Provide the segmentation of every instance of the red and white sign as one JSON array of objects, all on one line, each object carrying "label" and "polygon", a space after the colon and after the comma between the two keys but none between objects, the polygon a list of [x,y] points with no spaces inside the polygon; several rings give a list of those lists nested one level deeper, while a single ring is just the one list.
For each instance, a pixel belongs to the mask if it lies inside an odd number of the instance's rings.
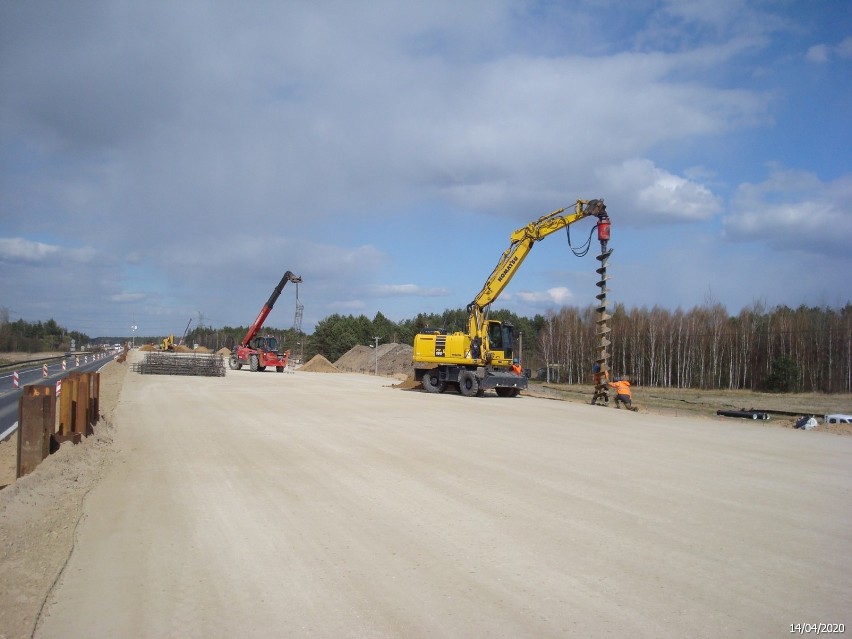
[{"label": "red and white sign", "polygon": [[66,361],[64,358],[62,361],[62,370],[65,371],[66,369]]},{"label": "red and white sign", "polygon": [[19,389],[19,376],[18,371],[13,371],[13,377],[12,375],[13,381],[13,387],[17,389],[18,387]]},{"label": "red and white sign", "polygon": [[56,391],[55,393],[57,397],[61,394],[61,390],[62,380],[58,379],[56,383]]},{"label": "red and white sign", "polygon": [[48,376],[48,365],[44,363],[42,371],[43,373],[43,378],[47,378]]}]

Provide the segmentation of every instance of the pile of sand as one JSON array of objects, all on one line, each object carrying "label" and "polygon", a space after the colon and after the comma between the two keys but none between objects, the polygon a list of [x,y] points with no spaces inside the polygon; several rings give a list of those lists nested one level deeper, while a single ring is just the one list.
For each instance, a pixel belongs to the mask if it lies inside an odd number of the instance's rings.
[{"label": "pile of sand", "polygon": [[221,356],[224,358],[229,358],[231,354],[231,352],[228,348],[224,347],[223,347],[216,351],[216,354]]},{"label": "pile of sand", "polygon": [[297,369],[300,371],[307,372],[336,373],[344,372],[333,364],[326,358],[320,354],[317,354],[305,364]]},{"label": "pile of sand", "polygon": [[416,380],[414,374],[412,373],[399,383],[393,385],[393,389],[394,388],[405,390],[422,389],[422,383],[417,381]]},{"label": "pile of sand", "polygon": [[409,375],[412,370],[413,347],[407,344],[390,343],[379,345],[378,350],[365,345],[357,345],[338,359],[334,364],[343,371],[370,374],[374,374],[378,367],[378,374],[386,376]]},{"label": "pile of sand", "polygon": [[149,344],[146,344],[139,347],[139,350],[147,352],[156,350],[155,347]]}]

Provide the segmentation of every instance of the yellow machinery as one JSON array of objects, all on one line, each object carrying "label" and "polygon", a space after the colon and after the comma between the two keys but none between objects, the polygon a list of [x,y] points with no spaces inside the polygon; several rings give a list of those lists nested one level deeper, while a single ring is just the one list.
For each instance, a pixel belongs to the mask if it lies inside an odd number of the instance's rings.
[{"label": "yellow machinery", "polygon": [[161,346],[162,350],[167,351],[174,350],[174,335],[170,335],[163,340]]},{"label": "yellow machinery", "polygon": [[[514,397],[527,386],[527,378],[510,371],[514,358],[515,329],[510,323],[486,318],[491,303],[496,300],[514,276],[536,242],[584,218],[593,216],[598,218],[597,227],[603,250],[598,259],[602,261],[603,272],[598,270],[605,282],[605,259],[610,254],[606,250],[610,223],[603,200],[577,200],[572,213],[566,214],[567,206],[544,216],[511,234],[509,247],[502,256],[480,292],[467,307],[469,315],[467,332],[448,333],[442,329],[425,329],[414,337],[414,351],[415,377],[428,392],[442,393],[449,387],[457,387],[462,394],[468,396],[481,395],[485,390],[494,389],[499,396]],[[606,289],[602,287],[598,298],[604,307]],[[601,352],[605,367],[608,354]]]}]

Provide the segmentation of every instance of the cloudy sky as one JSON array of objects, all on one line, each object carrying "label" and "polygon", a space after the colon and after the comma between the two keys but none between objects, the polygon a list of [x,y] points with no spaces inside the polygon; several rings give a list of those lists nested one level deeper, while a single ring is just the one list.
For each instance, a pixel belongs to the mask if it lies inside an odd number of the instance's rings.
[{"label": "cloudy sky", "polygon": [[[249,325],[286,269],[300,274],[305,331],[330,314],[383,314],[395,321],[466,305],[481,288],[516,228],[579,199],[604,198],[612,219],[611,300],[633,306],[688,308],[710,301],[723,303],[732,315],[752,303],[841,306],[852,299],[852,4],[847,0],[430,0],[174,2],[8,0],[0,4],[0,305],[14,319],[55,321],[90,335],[128,335],[134,322],[140,335],[181,334],[189,318],[215,327]],[[539,242],[496,306],[529,316],[565,305],[585,306],[595,301],[595,247],[584,259],[572,256],[564,231]],[[293,325],[297,288],[288,285],[267,322],[282,329]],[[572,243],[583,242],[592,228],[589,219],[572,226]]]}]

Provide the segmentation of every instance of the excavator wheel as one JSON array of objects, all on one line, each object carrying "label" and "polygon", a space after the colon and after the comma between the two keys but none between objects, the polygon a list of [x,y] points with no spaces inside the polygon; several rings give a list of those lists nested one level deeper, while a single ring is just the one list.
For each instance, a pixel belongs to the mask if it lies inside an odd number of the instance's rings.
[{"label": "excavator wheel", "polygon": [[480,391],[480,383],[474,372],[465,370],[459,374],[459,390],[462,395],[470,397],[477,396]]},{"label": "excavator wheel", "polygon": [[448,383],[440,381],[436,372],[426,372],[423,376],[421,382],[423,387],[427,392],[434,393],[443,393],[446,389]]},{"label": "excavator wheel", "polygon": [[517,393],[512,391],[517,391],[517,389],[506,387],[498,387],[494,389],[498,397],[514,397]]}]

